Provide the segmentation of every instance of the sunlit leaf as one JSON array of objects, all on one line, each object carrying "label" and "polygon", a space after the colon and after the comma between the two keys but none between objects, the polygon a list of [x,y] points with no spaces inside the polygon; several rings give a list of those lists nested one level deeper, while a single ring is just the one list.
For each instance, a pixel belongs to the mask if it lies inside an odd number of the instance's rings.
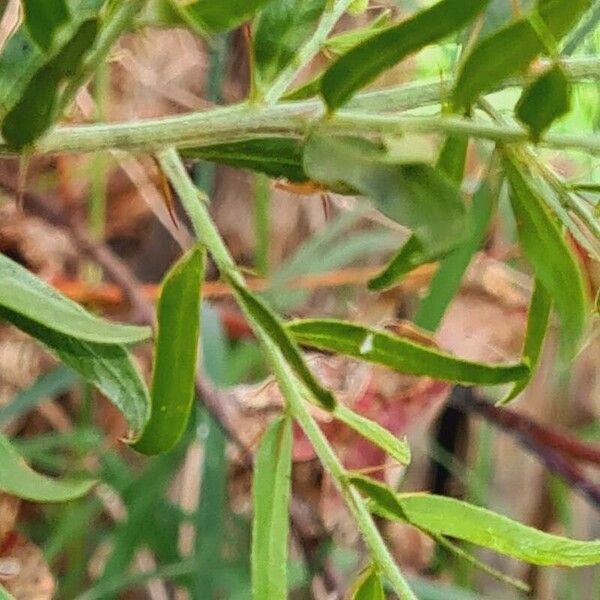
[{"label": "sunlit leaf", "polygon": [[26,465],[24,461],[4,435],[0,434],[0,462],[2,466],[0,470],[0,490],[8,494],[24,499],[36,502],[64,502],[78,498],[86,494],[94,484],[95,480],[87,479],[72,480],[64,479],[52,479],[36,472]]},{"label": "sunlit leaf", "polygon": [[429,44],[442,39],[468,24],[486,5],[489,0],[442,0],[430,8],[422,11],[397,25],[390,27],[371,37],[338,59],[327,71],[322,79],[321,90],[324,99],[330,110],[334,110],[350,99],[352,95],[409,55]]},{"label": "sunlit leaf", "polygon": [[547,130],[554,121],[565,114],[570,109],[570,84],[561,66],[553,65],[538,77],[525,88],[517,104],[515,112],[518,118],[529,130],[534,141],[539,140],[541,134]]},{"label": "sunlit leaf", "polygon": [[540,282],[536,280],[528,313],[528,317],[527,326],[522,354],[522,360],[530,366],[531,371],[528,377],[519,382],[516,382],[512,389],[499,404],[506,404],[515,398],[526,388],[529,383],[531,376],[535,373],[539,360],[548,325],[552,303],[552,299]]},{"label": "sunlit leaf", "polygon": [[534,269],[537,278],[554,302],[562,322],[563,332],[562,339],[564,352],[570,356],[574,354],[582,337],[586,325],[588,305],[582,272],[572,249],[566,242],[559,226],[541,196],[533,186],[532,182],[523,174],[510,152],[505,151],[504,168],[511,186],[511,201],[516,220],[522,250]]},{"label": "sunlit leaf", "polygon": [[418,344],[414,341],[354,323],[329,319],[311,319],[290,322],[286,328],[299,344],[323,350],[338,353],[364,361],[385,366],[403,373],[422,376],[426,376],[468,385],[477,384],[491,385],[518,381],[529,374],[529,368],[523,364],[489,364],[472,362],[455,357],[434,348]]},{"label": "sunlit leaf", "polygon": [[200,323],[200,291],[204,270],[204,250],[198,247],[183,257],[167,275],[162,286],[158,307],[158,334],[156,344],[151,399],[151,417],[141,436],[133,446],[139,452],[152,455],[168,451],[177,443],[186,428],[194,397],[194,386],[197,364]]},{"label": "sunlit leaf", "polygon": [[289,508],[291,476],[292,442],[292,424],[290,418],[280,418],[270,425],[263,437],[256,458],[253,485],[253,505],[254,509],[252,547],[252,587],[254,600],[284,600],[288,597],[287,580],[287,557],[289,522]]}]

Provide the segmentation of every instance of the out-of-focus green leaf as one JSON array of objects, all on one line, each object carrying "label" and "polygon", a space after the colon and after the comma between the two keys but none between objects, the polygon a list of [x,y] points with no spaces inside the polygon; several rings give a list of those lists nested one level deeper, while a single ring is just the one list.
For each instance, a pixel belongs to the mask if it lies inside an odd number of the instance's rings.
[{"label": "out-of-focus green leaf", "polygon": [[435,331],[439,325],[447,308],[459,289],[462,278],[473,256],[483,243],[493,214],[496,202],[487,183],[483,182],[479,187],[472,200],[467,219],[469,230],[469,235],[462,245],[457,248],[441,261],[438,269],[429,287],[427,294],[421,302],[414,319],[416,325],[429,331]]},{"label": "out-of-focus green leaf", "polygon": [[255,22],[254,33],[254,54],[255,82],[259,90],[267,88],[276,78],[280,72],[292,62],[303,43],[314,29],[325,7],[327,0],[280,0],[269,3],[258,16]]},{"label": "out-of-focus green leaf", "polygon": [[132,344],[149,339],[151,332],[149,328],[112,323],[94,316],[37,278],[26,269],[0,253],[0,280],[2,284],[0,291],[0,306],[25,318],[57,332],[81,340],[101,344]]},{"label": "out-of-focus green leaf", "polygon": [[322,80],[321,91],[328,108],[332,111],[344,104],[355,93],[407,56],[425,46],[441,39],[467,25],[486,5],[489,0],[442,0],[430,8],[422,11],[412,17],[369,38],[341,57],[327,70]]},{"label": "out-of-focus green leaf", "polygon": [[420,264],[439,258],[460,244],[465,234],[465,207],[459,192],[449,179],[429,165],[418,162],[411,164],[398,164],[394,155],[369,141],[358,138],[326,138],[314,135],[305,146],[304,167],[309,177],[330,187],[346,186],[368,197],[383,214],[411,230],[412,234],[385,271],[370,282],[370,288],[381,289],[393,285],[400,277]]},{"label": "out-of-focus green leaf", "polygon": [[521,381],[515,383],[512,389],[500,403],[505,405],[518,396],[527,386],[538,365],[539,360],[548,325],[552,303],[552,299],[540,282],[536,280],[534,289],[528,313],[528,317],[527,326],[522,354],[522,361],[530,366],[530,375]]},{"label": "out-of-focus green leaf", "polygon": [[197,365],[200,324],[200,291],[204,270],[204,249],[197,247],[184,256],[167,275],[163,284],[158,306],[158,335],[156,344],[151,399],[151,417],[141,436],[132,446],[142,454],[153,455],[168,451],[175,446],[185,430],[194,398],[194,387]]},{"label": "out-of-focus green leaf", "polygon": [[290,322],[286,327],[299,344],[338,353],[364,361],[382,365],[406,374],[425,376],[467,385],[479,384],[490,385],[519,381],[529,373],[528,365],[521,364],[490,364],[473,362],[454,357],[437,349],[420,345],[411,340],[349,322],[326,319],[311,319]]},{"label": "out-of-focus green leaf", "polygon": [[468,110],[481,93],[492,88],[504,79],[528,66],[535,57],[546,50],[545,43],[540,37],[532,21],[539,18],[546,30],[558,42],[576,24],[583,13],[591,5],[591,0],[538,0],[533,10],[538,12],[534,18],[528,15],[511,22],[483,39],[474,47],[463,63],[457,79],[453,93],[453,106],[458,111]]},{"label": "out-of-focus green leaf", "polygon": [[385,518],[405,520],[399,516],[399,510],[404,513],[408,522],[425,531],[463,540],[536,565],[577,567],[600,564],[600,540],[592,541],[580,541],[546,533],[520,523],[486,509],[482,508],[448,497],[416,493],[416,494],[396,494],[399,507],[391,511],[377,501],[376,497],[370,496],[372,511]]},{"label": "out-of-focus green leaf", "polygon": [[371,565],[362,572],[352,584],[347,594],[348,600],[385,600],[385,595],[381,575],[375,566]]},{"label": "out-of-focus green leaf", "polygon": [[52,44],[56,30],[66,23],[70,17],[68,8],[64,0],[22,0],[25,22],[28,31],[31,37],[42,49],[47,50]]},{"label": "out-of-focus green leaf", "polygon": [[76,384],[80,379],[76,372],[68,367],[60,366],[53,370],[40,376],[30,387],[19,392],[14,396],[10,402],[0,408],[0,425],[19,416],[32,408],[45,399],[55,397],[66,392]]},{"label": "out-of-focus green leaf", "polygon": [[516,115],[521,122],[527,126],[534,141],[538,141],[542,133],[546,131],[555,120],[567,113],[570,107],[570,84],[563,70],[560,65],[555,64],[539,76],[524,89],[515,110]]},{"label": "out-of-focus green leaf", "polygon": [[16,600],[12,595],[7,592],[5,588],[1,585],[0,586],[0,600]]},{"label": "out-of-focus green leaf", "polygon": [[333,413],[335,417],[353,429],[366,439],[383,450],[391,457],[401,464],[406,465],[410,463],[411,457],[410,448],[406,439],[400,439],[395,436],[389,431],[377,423],[358,414],[342,404],[338,404]]},{"label": "out-of-focus green leaf", "polygon": [[253,485],[253,503],[254,509],[252,547],[252,587],[254,600],[285,600],[288,594],[287,583],[287,557],[289,522],[288,513],[291,487],[292,425],[290,418],[285,417],[277,420],[270,425],[261,442],[256,458]]},{"label": "out-of-focus green leaf", "polygon": [[586,324],[588,305],[582,272],[572,249],[566,242],[554,216],[550,212],[543,199],[520,169],[517,161],[510,152],[505,150],[504,169],[511,187],[511,201],[517,224],[520,242],[524,254],[531,264],[539,281],[553,300],[562,322],[563,331],[562,340],[566,356],[573,356],[582,337]]},{"label": "out-of-focus green leaf", "polygon": [[302,163],[303,151],[301,141],[287,138],[260,138],[255,139],[182,150],[181,155],[188,158],[196,158],[262,173],[274,178],[284,178],[297,183],[308,181]]},{"label": "out-of-focus green leaf", "polygon": [[201,34],[224,32],[234,28],[253,17],[257,12],[274,0],[221,0],[217,2],[213,0],[170,0],[173,6],[182,16],[188,24]]},{"label": "out-of-focus green leaf", "polygon": [[29,468],[5,436],[0,433],[0,490],[8,494],[24,499],[36,502],[64,502],[83,496],[91,489],[96,481],[90,479],[70,480],[65,479],[59,480],[49,478],[38,473]]},{"label": "out-of-focus green leaf", "polygon": [[235,281],[231,281],[238,299],[248,316],[272,341],[278,348],[291,368],[311,393],[315,400],[326,410],[332,410],[336,403],[333,394],[319,383],[307,365],[300,350],[280,320],[263,301]]}]

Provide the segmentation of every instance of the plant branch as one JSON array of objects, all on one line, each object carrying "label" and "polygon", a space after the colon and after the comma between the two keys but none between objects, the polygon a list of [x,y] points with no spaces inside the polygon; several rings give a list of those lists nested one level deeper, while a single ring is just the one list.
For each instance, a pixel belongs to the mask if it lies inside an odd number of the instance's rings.
[{"label": "plant branch", "polygon": [[577,465],[570,460],[571,458],[599,465],[600,449],[586,444],[557,430],[539,424],[526,417],[506,408],[497,407],[478,397],[473,392],[467,396],[460,394],[451,394],[450,403],[461,411],[478,415],[509,434],[540,459],[549,471],[560,477],[572,486],[574,490],[584,496],[596,509],[600,511],[600,487],[587,478]]},{"label": "plant branch", "polygon": [[[409,133],[413,132],[463,135],[483,138],[508,143],[525,143],[529,141],[527,130],[519,126],[499,126],[487,122],[455,117],[410,117],[386,114],[377,116],[368,111],[403,111],[438,102],[443,98],[443,89],[448,89],[444,83],[430,81],[359,95],[334,117],[321,124],[325,111],[320,100],[281,103],[271,107],[260,107],[241,104],[181,115],[131,122],[57,127],[37,142],[33,152],[44,154],[75,152],[89,152],[116,148],[154,152],[165,145],[183,148],[235,141],[256,137],[277,135],[301,138],[319,123],[324,133],[343,135],[349,133]],[[600,152],[600,135],[550,134],[541,141],[541,145],[557,148],[578,148],[592,152]],[[572,64],[572,76],[577,79],[600,79],[600,57]],[[0,145],[0,153],[7,155],[15,154],[8,147]],[[515,80],[508,80],[503,86],[515,85]]]},{"label": "plant branch", "polygon": [[[360,494],[348,483],[346,471],[306,407],[304,400],[300,391],[300,384],[290,370],[281,352],[263,329],[250,318],[257,337],[261,342],[287,404],[287,408],[308,437],[324,467],[330,474],[352,513],[374,560],[402,599],[417,600],[415,596],[399,570],[387,548]],[[171,148],[158,153],[158,160],[178,195],[200,240],[211,254],[223,277],[234,280],[239,286],[246,286],[244,281],[222,240],[210,216],[203,196],[194,185],[175,149]],[[244,304],[240,302],[241,309],[245,310]]]}]

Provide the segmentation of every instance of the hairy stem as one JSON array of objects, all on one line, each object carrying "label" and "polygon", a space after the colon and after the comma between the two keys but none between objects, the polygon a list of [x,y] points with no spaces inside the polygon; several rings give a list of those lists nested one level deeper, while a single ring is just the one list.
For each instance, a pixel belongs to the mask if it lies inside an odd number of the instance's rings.
[{"label": "hairy stem", "polygon": [[[302,137],[321,121],[325,112],[322,103],[316,99],[307,101],[280,103],[271,107],[252,107],[245,104],[176,116],[122,123],[57,127],[37,142],[34,151],[38,153],[87,152],[116,148],[153,151],[166,146],[182,148],[234,141],[253,137],[278,135],[294,137]],[[378,115],[373,112],[399,112],[439,102],[451,83],[426,81],[359,95],[334,117],[320,124],[324,131],[332,134],[389,132],[390,128],[397,133],[419,132],[464,135],[504,142],[523,143],[529,141],[526,130],[518,126],[504,126],[454,117],[411,117],[387,114]],[[550,134],[542,140],[541,145],[558,148],[579,148],[593,152],[600,152],[600,135],[566,135]],[[573,79],[600,79],[600,57],[592,59],[565,62]],[[14,154],[11,150],[0,145],[0,154]],[[508,80],[503,86],[515,85],[515,80]]]},{"label": "hairy stem", "polygon": [[[348,483],[346,472],[327,440],[308,411],[300,391],[300,384],[290,370],[280,351],[267,334],[249,317],[257,336],[262,344],[282,393],[286,400],[288,409],[307,435],[324,467],[330,473],[353,515],[373,558],[392,585],[401,599],[416,600],[416,597],[403,577],[388,550],[360,494]],[[179,156],[173,147],[158,153],[158,159],[162,168],[174,187],[191,221],[197,235],[212,255],[222,275],[244,285],[244,280],[222,240],[208,212],[206,200],[191,181]],[[240,306],[243,311],[245,306],[240,302]]]}]

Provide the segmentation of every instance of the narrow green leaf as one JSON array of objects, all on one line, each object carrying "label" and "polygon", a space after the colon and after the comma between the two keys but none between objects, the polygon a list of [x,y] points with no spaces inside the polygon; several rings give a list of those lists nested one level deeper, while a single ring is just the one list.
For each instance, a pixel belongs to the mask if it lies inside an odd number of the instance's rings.
[{"label": "narrow green leaf", "polygon": [[490,364],[473,362],[454,357],[437,349],[420,345],[411,340],[349,322],[327,319],[295,320],[287,325],[288,330],[298,343],[323,350],[338,353],[364,361],[385,366],[403,373],[434,378],[469,385],[492,385],[518,381],[527,376],[530,370],[526,364]]},{"label": "narrow green leaf", "polygon": [[46,50],[51,46],[57,29],[58,29],[70,19],[69,10],[64,0],[22,0],[23,11],[24,11],[25,24],[33,40],[42,48]]},{"label": "narrow green leaf", "polygon": [[292,449],[292,424],[290,418],[280,418],[270,425],[261,442],[256,458],[253,485],[253,503],[254,509],[252,547],[252,588],[254,600],[284,600],[288,597],[287,570],[289,519],[288,511],[290,497]]},{"label": "narrow green leaf", "polygon": [[291,368],[311,393],[315,400],[326,410],[332,410],[336,404],[335,399],[331,392],[323,387],[318,381],[307,365],[300,350],[280,320],[263,301],[235,281],[231,281],[237,298],[247,313],[250,319],[269,337],[278,348]]},{"label": "narrow green leaf", "polygon": [[56,332],[82,340],[99,344],[131,344],[143,341],[151,336],[151,328],[112,323],[94,316],[67,298],[61,295],[27,270],[4,255],[0,254],[0,279],[2,286],[0,293],[0,306]]},{"label": "narrow green leaf", "polygon": [[348,591],[347,596],[349,600],[385,600],[385,596],[382,579],[378,569],[373,565],[371,565],[361,572]]},{"label": "narrow green leaf", "polygon": [[42,343],[64,363],[79,373],[82,377],[105,395],[123,414],[132,430],[137,433],[142,430],[150,415],[150,402],[146,386],[127,349],[123,345],[99,344],[79,340],[74,337],[58,333],[34,321],[0,307],[0,320],[7,321]]},{"label": "narrow green leaf", "polygon": [[529,65],[537,55],[546,51],[545,44],[538,34],[532,22],[538,18],[557,42],[576,24],[583,13],[591,5],[591,0],[538,0],[534,9],[537,13],[533,20],[530,14],[511,22],[483,39],[474,47],[463,63],[457,79],[453,93],[453,106],[458,111],[468,110],[481,93],[492,88],[498,83]]},{"label": "narrow green leaf", "polygon": [[216,2],[212,0],[171,0],[173,6],[183,17],[188,24],[201,34],[224,32],[234,28],[253,17],[257,12],[269,4],[273,0],[220,0]]},{"label": "narrow green leaf", "polygon": [[519,382],[516,382],[512,389],[507,395],[499,404],[503,405],[508,403],[518,396],[527,386],[536,370],[539,360],[548,325],[552,303],[552,299],[540,282],[536,280],[528,313],[528,317],[527,326],[522,354],[522,361],[530,366],[530,375]]},{"label": "narrow green leaf", "polygon": [[506,149],[505,153],[504,169],[510,183],[512,208],[516,219],[520,242],[524,254],[531,264],[539,281],[553,300],[562,322],[563,332],[562,338],[564,351],[567,356],[573,356],[582,337],[586,324],[588,305],[582,272],[573,251],[566,241],[556,221],[541,196],[522,172],[513,156]]},{"label": "narrow green leaf", "polygon": [[435,331],[439,325],[449,305],[459,290],[462,278],[473,256],[484,242],[496,204],[496,199],[489,188],[488,184],[484,182],[479,187],[473,197],[467,219],[469,234],[463,244],[442,260],[425,296],[419,306],[414,320],[416,325],[429,331]]},{"label": "narrow green leaf", "polygon": [[532,139],[537,142],[542,134],[546,131],[555,120],[567,113],[570,107],[570,96],[571,86],[561,66],[556,63],[540,75],[524,89],[516,107],[515,113],[519,120],[529,129]]},{"label": "narrow green leaf", "polygon": [[52,371],[42,374],[30,387],[19,392],[13,397],[9,403],[0,408],[0,426],[30,410],[45,399],[55,397],[65,393],[75,385],[80,379],[76,372],[69,368],[63,366],[59,366]]},{"label": "narrow green leaf", "polygon": [[322,80],[321,91],[328,108],[332,111],[344,104],[352,95],[409,55],[430,44],[442,39],[465,26],[486,6],[489,0],[442,0],[429,9],[420,12],[399,24],[388,28],[360,44],[337,60],[326,72]]},{"label": "narrow green leaf", "polygon": [[400,520],[407,521],[407,517],[396,493],[384,484],[362,475],[354,474],[349,475],[349,481],[373,503],[388,519],[390,514],[395,518]]},{"label": "narrow green leaf", "polygon": [[173,448],[185,431],[194,398],[194,384],[197,366],[200,325],[200,290],[203,279],[205,255],[203,248],[197,247],[184,256],[167,275],[163,283],[158,306],[158,335],[156,344],[151,399],[151,417],[141,436],[132,446],[142,454],[153,455],[165,452]]},{"label": "narrow green leaf", "polygon": [[302,164],[303,150],[301,141],[288,138],[259,138],[239,142],[235,142],[181,150],[182,157],[200,159],[266,174],[272,178],[284,178],[293,182],[304,182],[308,180]]},{"label": "narrow green leaf", "polygon": [[146,387],[123,342],[131,343],[147,338],[150,332],[149,328],[142,328],[113,324],[93,316],[45,284],[25,269],[4,256],[0,254],[0,275],[3,285],[0,295],[0,317],[43,343],[65,363],[102,392],[121,410],[134,431],[141,431],[149,417],[149,401]]},{"label": "narrow green leaf", "polygon": [[78,498],[86,494],[94,484],[95,480],[87,479],[72,480],[64,479],[60,480],[49,478],[38,473],[29,468],[5,436],[0,433],[0,490],[6,493],[17,497],[35,502],[64,502]]},{"label": "narrow green leaf", "polygon": [[2,135],[6,143],[14,148],[19,149],[29,145],[49,129],[58,116],[57,111],[57,101],[60,88],[63,83],[78,70],[87,52],[93,44],[98,33],[99,23],[97,17],[85,21],[78,27],[71,40],[66,44],[55,58],[38,70],[23,92],[21,98],[5,117],[2,126]]},{"label": "narrow green leaf", "polygon": [[438,254],[431,252],[427,252],[422,243],[415,234],[411,234],[405,242],[381,272],[368,281],[368,288],[371,290],[383,290],[392,287],[398,283],[404,275],[422,264],[434,261],[438,258]]},{"label": "narrow green leaf", "polygon": [[383,273],[370,282],[370,288],[379,289],[391,286],[404,274],[420,264],[433,260],[447,253],[461,243],[465,233],[465,207],[458,189],[447,177],[429,165],[419,162],[398,165],[394,154],[369,141],[359,138],[326,138],[322,136],[312,136],[305,146],[304,165],[307,175],[331,188],[345,186],[369,198],[377,209],[389,218],[410,229],[413,233]]},{"label": "narrow green leaf", "polygon": [[254,52],[255,82],[259,90],[265,90],[276,78],[280,72],[294,60],[297,52],[301,47],[306,38],[313,32],[326,5],[327,0],[278,0],[267,5],[263,11],[257,17],[254,28]]},{"label": "narrow green leaf", "polygon": [[400,439],[395,436],[389,431],[377,423],[358,414],[342,404],[337,405],[332,415],[353,429],[366,439],[383,450],[391,457],[401,464],[406,465],[410,463],[411,457],[410,448],[406,438]]},{"label": "narrow green leaf", "polygon": [[436,167],[446,174],[449,179],[458,185],[462,182],[466,163],[469,140],[467,137],[454,137],[450,136],[445,141],[440,152],[436,165]]},{"label": "narrow green leaf", "polygon": [[[600,540],[592,541],[580,541],[546,533],[520,523],[486,509],[447,497],[417,493],[415,494],[397,494],[397,499],[409,523],[426,531],[466,541],[524,561],[536,565],[577,567],[600,564]],[[389,519],[399,519],[397,510],[391,511],[372,498],[371,508],[377,514]]]}]

